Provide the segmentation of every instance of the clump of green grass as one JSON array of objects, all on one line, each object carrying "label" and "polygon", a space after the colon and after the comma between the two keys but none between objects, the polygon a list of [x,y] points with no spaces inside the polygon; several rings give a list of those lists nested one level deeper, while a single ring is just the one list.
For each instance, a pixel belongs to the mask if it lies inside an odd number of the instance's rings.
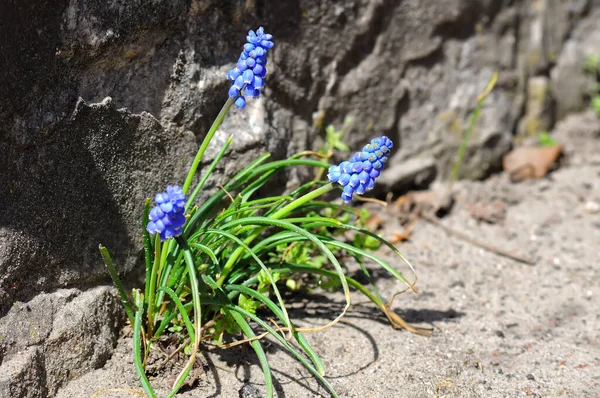
[{"label": "clump of green grass", "polygon": [[[334,397],[339,396],[325,377],[326,370],[320,358],[305,338],[304,333],[319,332],[335,324],[344,316],[350,305],[350,288],[357,290],[373,302],[387,317],[393,326],[428,335],[429,330],[410,326],[390,308],[390,304],[372,282],[366,286],[346,275],[346,260],[356,261],[370,282],[370,274],[365,262],[376,264],[413,291],[415,280],[409,280],[388,261],[369,250],[384,247],[395,257],[393,263],[403,262],[412,273],[413,268],[397,248],[365,227],[365,212],[344,204],[322,200],[325,195],[338,187],[331,182],[321,180],[324,171],[330,168],[329,159],[333,150],[348,149],[342,141],[343,133],[328,127],[325,153],[304,152],[283,160],[273,160],[267,152],[243,168],[200,204],[195,201],[219,163],[225,158],[233,137],[227,140],[206,170],[196,179],[198,167],[219,126],[234,103],[241,109],[246,105],[241,93],[248,93],[236,86],[239,72],[229,72],[235,81],[227,101],[200,146],[181,191],[187,198],[184,204],[151,209],[150,199],[145,202],[142,223],[144,227],[143,240],[146,275],[144,289],[133,289],[132,299],[121,282],[106,247],[100,246],[102,257],[119,292],[129,320],[133,326],[134,363],[144,389],[151,398],[157,397],[146,375],[149,354],[166,333],[178,334],[180,348],[189,357],[167,397],[173,397],[182,386],[193,367],[202,342],[211,342],[223,348],[247,342],[254,349],[263,372],[267,397],[273,397],[272,373],[261,340],[266,335],[275,340],[321,382]],[[308,284],[316,279],[325,280],[328,288],[343,290],[345,301],[344,309],[328,323],[314,327],[301,327],[290,318],[282,293],[283,288],[296,288],[303,281]],[[316,178],[288,193],[263,197],[257,193],[273,185],[273,177],[295,167],[305,167],[317,169]],[[376,147],[368,146],[380,168],[387,158]],[[163,218],[174,212],[173,225],[159,229],[157,222],[172,222]],[[352,242],[345,239],[347,230],[355,234]],[[255,45],[243,47],[250,57]],[[153,236],[148,230],[161,232]]]}]

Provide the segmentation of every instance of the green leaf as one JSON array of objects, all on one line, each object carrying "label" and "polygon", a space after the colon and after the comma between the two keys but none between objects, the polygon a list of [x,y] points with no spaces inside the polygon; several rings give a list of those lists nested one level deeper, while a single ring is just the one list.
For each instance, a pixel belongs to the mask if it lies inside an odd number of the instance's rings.
[{"label": "green leaf", "polygon": [[541,147],[551,146],[555,146],[557,143],[549,134],[548,132],[543,132],[539,134],[538,139],[538,145]]},{"label": "green leaf", "polygon": [[247,311],[253,314],[255,314],[257,309],[260,307],[260,302],[251,299],[247,297],[243,294],[240,294],[238,300],[238,305],[243,308]]}]

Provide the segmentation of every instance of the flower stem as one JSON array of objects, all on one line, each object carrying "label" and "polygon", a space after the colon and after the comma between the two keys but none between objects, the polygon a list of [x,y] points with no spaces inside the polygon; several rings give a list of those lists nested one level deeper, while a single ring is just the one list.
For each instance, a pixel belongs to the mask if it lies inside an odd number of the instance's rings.
[{"label": "flower stem", "polygon": [[194,260],[186,240],[179,236],[175,238],[175,239],[184,253],[184,257],[187,267],[191,290],[194,314],[194,337],[191,355],[185,367],[179,375],[174,383],[173,387],[167,398],[173,397],[181,387],[190,371],[196,361],[197,352],[199,347],[201,331],[201,306],[198,281],[195,268]]},{"label": "flower stem", "polygon": [[209,144],[217,130],[220,126],[226,115],[233,104],[236,98],[229,98],[224,105],[217,116],[204,139],[195,157],[191,167],[186,178],[185,182],[183,186],[183,190],[184,194],[187,194],[197,170],[198,167]]},{"label": "flower stem", "polygon": [[154,298],[156,290],[157,276],[160,265],[161,251],[161,246],[160,235],[156,233],[154,249],[155,248],[154,262],[151,270],[150,279],[146,279],[146,289],[149,293],[147,304],[147,323],[148,339],[150,339],[152,335],[154,327],[154,317],[155,305]]},{"label": "flower stem", "polygon": [[[281,219],[302,205],[334,189],[334,184],[330,183],[310,192],[291,202],[273,214],[268,217],[277,220]],[[238,259],[245,249],[240,245],[232,254],[223,268],[222,273],[217,282],[218,286],[222,286],[225,280],[231,271],[235,263]],[[256,228],[254,233],[244,240],[244,245],[249,245],[255,238],[259,236],[263,228]]]},{"label": "flower stem", "polygon": [[[143,311],[143,294],[137,290],[134,290],[134,298],[136,310],[134,325],[133,343],[134,349],[134,363],[141,383],[144,389],[150,398],[157,398],[145,374],[144,365],[142,361],[142,356],[141,349],[142,341],[141,337],[142,333],[142,327],[141,327]],[[147,346],[145,352],[148,349]]]}]

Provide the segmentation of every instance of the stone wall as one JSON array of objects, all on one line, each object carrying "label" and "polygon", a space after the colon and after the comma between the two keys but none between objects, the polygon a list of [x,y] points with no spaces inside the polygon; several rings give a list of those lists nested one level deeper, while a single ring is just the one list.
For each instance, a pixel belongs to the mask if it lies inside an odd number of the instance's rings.
[{"label": "stone wall", "polygon": [[[337,1],[297,0],[159,0],[150,2],[82,0],[10,1],[0,7],[0,88],[0,201],[5,206],[0,215],[0,315],[6,315],[15,301],[30,301],[41,292],[52,292],[59,288],[92,286],[108,279],[97,249],[99,242],[109,247],[122,271],[129,271],[140,262],[140,215],[143,200],[168,183],[181,182],[200,141],[226,98],[228,84],[224,77],[237,59],[247,30],[263,24],[277,44],[270,54],[266,93],[242,111],[232,110],[217,136],[219,142],[234,134],[232,149],[218,175],[228,175],[266,149],[279,158],[320,143],[323,123],[341,125],[346,116],[354,118],[348,141],[356,149],[369,137],[385,133],[395,141],[397,149],[391,161],[395,171],[385,179],[388,187],[401,190],[447,177],[474,102],[495,70],[501,75],[496,89],[489,96],[475,129],[462,172],[463,178],[482,178],[499,168],[501,156],[510,148],[514,134],[538,134],[572,111],[586,107],[591,83],[583,71],[586,56],[600,53],[600,0],[359,0]],[[13,353],[4,340],[0,355]]]}]

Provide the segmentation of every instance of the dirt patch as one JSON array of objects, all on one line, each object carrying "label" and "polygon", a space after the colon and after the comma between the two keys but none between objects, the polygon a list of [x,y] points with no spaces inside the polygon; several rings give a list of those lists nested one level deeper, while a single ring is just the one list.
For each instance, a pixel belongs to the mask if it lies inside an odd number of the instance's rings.
[{"label": "dirt patch", "polygon": [[[405,294],[397,298],[393,308],[409,322],[434,327],[433,336],[428,338],[393,329],[383,315],[357,294],[353,294],[354,306],[343,321],[328,330],[306,336],[325,362],[327,376],[342,397],[472,397],[541,396],[600,397],[600,266],[598,262],[598,249],[600,242],[600,216],[589,203],[600,203],[600,163],[591,159],[561,168],[540,180],[511,183],[505,173],[483,182],[466,182],[456,185],[456,203],[450,215],[440,220],[444,225],[501,248],[536,260],[533,266],[518,263],[467,243],[424,220],[418,221],[407,242],[398,245],[416,267],[421,295]],[[242,397],[263,396],[262,374],[250,346],[242,346],[223,351],[205,347],[202,353],[203,366],[194,388],[177,395],[183,397]],[[136,397],[131,392],[100,393],[111,388],[141,390],[131,358],[131,339],[121,338],[116,351],[105,367],[75,379],[57,395],[61,398],[102,397]],[[279,397],[306,397],[327,396],[326,390],[274,342],[267,346]],[[343,305],[343,295],[316,291],[312,296],[296,297],[289,314],[302,326],[321,324],[334,317]],[[473,205],[482,201],[504,203],[504,216],[493,223],[479,221],[472,214]],[[379,273],[374,271],[377,286],[389,297],[401,286]],[[160,396],[166,395],[169,379],[152,380]],[[385,234],[394,234],[396,226],[388,221]],[[587,144],[598,146],[597,139]]]}]

